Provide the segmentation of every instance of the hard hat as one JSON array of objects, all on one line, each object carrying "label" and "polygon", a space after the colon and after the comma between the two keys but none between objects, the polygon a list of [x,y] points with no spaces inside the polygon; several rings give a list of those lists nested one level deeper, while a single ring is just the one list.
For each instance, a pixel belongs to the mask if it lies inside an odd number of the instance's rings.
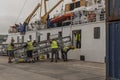
[{"label": "hard hat", "polygon": [[30,39],[27,39],[27,41],[30,41]]}]

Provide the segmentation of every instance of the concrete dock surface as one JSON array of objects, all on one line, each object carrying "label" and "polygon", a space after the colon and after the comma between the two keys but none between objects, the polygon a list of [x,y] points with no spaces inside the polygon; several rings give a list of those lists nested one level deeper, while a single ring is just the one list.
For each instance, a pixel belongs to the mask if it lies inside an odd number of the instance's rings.
[{"label": "concrete dock surface", "polygon": [[101,63],[81,62],[83,61],[70,60],[67,62],[59,61],[56,63],[48,61],[42,61],[34,63],[16,63],[18,64],[12,63],[7,63],[7,57],[0,56],[0,80],[105,80],[105,64]]}]

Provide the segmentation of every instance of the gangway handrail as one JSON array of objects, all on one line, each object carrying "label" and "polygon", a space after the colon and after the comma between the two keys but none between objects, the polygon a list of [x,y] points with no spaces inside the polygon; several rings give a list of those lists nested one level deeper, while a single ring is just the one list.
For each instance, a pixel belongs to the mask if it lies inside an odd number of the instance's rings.
[{"label": "gangway handrail", "polygon": [[[51,51],[50,48],[50,42],[52,39],[49,40],[44,40],[39,42],[37,48],[35,49],[42,51],[44,53],[49,53]],[[18,51],[24,49],[24,45],[27,43],[24,42],[22,43],[15,43],[16,49],[15,47],[14,51]],[[70,36],[66,36],[61,38],[63,43],[67,43],[70,42],[71,44],[71,37]],[[4,46],[6,53],[7,51],[7,45],[9,44],[0,44],[2,46]],[[52,38],[55,39],[59,42],[61,41],[60,40],[59,38],[58,38]],[[64,39],[65,39],[68,38],[68,40],[64,41]],[[59,44],[61,43],[58,43],[58,45]],[[59,47],[59,49],[60,49],[60,48]]]}]

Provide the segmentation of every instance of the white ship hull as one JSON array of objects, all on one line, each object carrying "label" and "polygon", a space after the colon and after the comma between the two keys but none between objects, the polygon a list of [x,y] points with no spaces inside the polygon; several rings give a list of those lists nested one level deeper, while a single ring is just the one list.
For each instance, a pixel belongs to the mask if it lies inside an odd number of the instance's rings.
[{"label": "white ship hull", "polygon": [[[76,51],[70,51],[68,57],[70,59],[75,59],[80,60],[80,55],[84,55],[85,57],[85,61],[98,62],[102,62],[102,64],[105,60],[106,46],[106,30],[105,21],[101,21],[103,22],[98,22],[88,23],[69,26],[60,27],[47,29],[36,31],[27,32],[24,36],[24,42],[26,42],[29,37],[29,35],[32,35],[32,41],[36,39],[37,39],[36,33],[38,33],[43,34],[40,37],[40,41],[45,40],[47,40],[47,33],[50,33],[51,35],[55,35],[50,37],[54,38],[52,37],[57,37],[58,32],[62,31],[62,35],[63,37],[71,35],[70,36],[74,39],[72,39],[73,41],[74,46],[75,44],[74,35],[72,35],[72,31],[73,32],[77,30],[81,30],[81,48],[79,49],[74,50]],[[100,27],[100,38],[98,39],[94,39],[94,28],[96,27]],[[11,39],[12,36],[15,40],[15,43],[17,43],[17,37],[20,36],[22,36],[18,33],[14,34],[10,34],[12,35],[8,36],[8,39],[6,43],[9,43]]]}]

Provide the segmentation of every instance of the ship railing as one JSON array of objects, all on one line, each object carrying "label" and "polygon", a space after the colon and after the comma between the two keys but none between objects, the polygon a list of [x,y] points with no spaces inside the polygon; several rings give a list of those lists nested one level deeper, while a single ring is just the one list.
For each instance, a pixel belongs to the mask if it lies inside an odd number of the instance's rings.
[{"label": "ship railing", "polygon": [[[75,15],[75,17],[73,16],[72,20],[69,20],[69,21],[67,20],[62,23],[63,25],[62,26],[68,26],[64,24],[67,24],[69,22],[69,23],[72,23],[72,25],[76,25],[76,24],[85,24],[85,23],[91,23],[91,22],[99,22],[99,21],[102,21],[105,20],[105,12],[103,12],[101,11],[101,12],[97,12],[97,13],[93,12],[93,14],[88,14],[88,12],[86,14],[81,17],[80,16],[81,13],[80,12],[77,15]],[[27,31],[43,30],[42,29],[47,29],[47,25],[45,24],[46,25],[38,24],[38,23],[34,23],[32,24],[32,28]],[[71,21],[73,21],[71,22]],[[67,21],[68,21],[68,22]],[[65,23],[66,22],[66,23]],[[68,24],[69,25],[69,24]],[[30,26],[30,25],[29,26]],[[57,27],[57,26],[56,26]],[[52,27],[51,27],[52,28]]]},{"label": "ship railing", "polygon": [[[100,13],[96,13],[94,12],[93,14],[88,14],[88,13],[86,15],[83,15],[80,17],[80,15],[81,13],[78,14],[77,17],[75,17],[73,16],[73,19],[72,20],[70,20],[70,23],[72,23],[72,25],[76,25],[76,24],[85,24],[85,23],[98,22],[98,21],[102,21],[106,19],[106,16],[105,16],[105,11],[104,12],[101,11]],[[39,21],[32,23],[27,26],[27,31],[36,31],[36,30],[43,30],[43,29],[47,29],[47,24],[42,25]],[[9,33],[18,33],[18,32],[21,32],[19,31],[19,27],[14,27],[15,28],[9,29]],[[67,26],[67,25],[61,25],[61,26]],[[64,23],[65,21],[63,22]],[[67,24],[67,22],[66,23]],[[75,16],[76,16],[76,15]],[[66,21],[67,21],[67,20]],[[71,22],[72,21],[72,22]],[[56,26],[57,27],[57,26]]]},{"label": "ship railing", "polygon": [[91,15],[88,16],[87,14],[86,16],[84,15],[82,16],[78,18],[78,17],[73,19],[72,21],[73,25],[80,24],[90,23],[95,22],[104,21],[106,19],[105,14],[106,16],[105,12],[103,12],[99,14],[94,14],[93,16]]}]

